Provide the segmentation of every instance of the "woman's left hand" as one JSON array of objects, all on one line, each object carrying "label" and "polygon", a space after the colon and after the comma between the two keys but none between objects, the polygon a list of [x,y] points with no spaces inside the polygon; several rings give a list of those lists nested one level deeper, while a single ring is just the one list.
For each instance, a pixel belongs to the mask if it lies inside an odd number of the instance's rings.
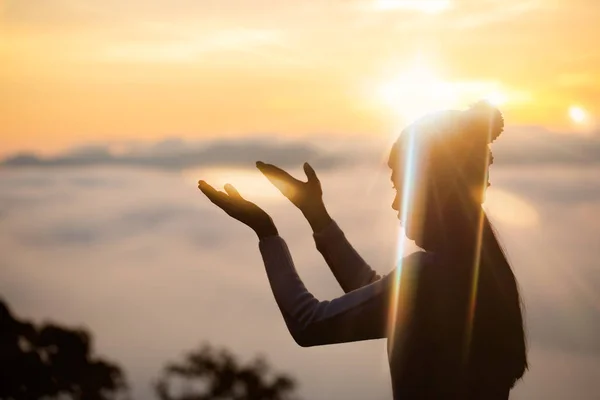
[{"label": "woman's left hand", "polygon": [[220,208],[233,218],[243,223],[253,229],[260,238],[279,234],[270,216],[263,210],[255,204],[243,198],[235,188],[231,184],[226,184],[224,188],[225,192],[216,190],[206,182],[201,180],[198,184],[199,189],[206,195],[211,202]]}]

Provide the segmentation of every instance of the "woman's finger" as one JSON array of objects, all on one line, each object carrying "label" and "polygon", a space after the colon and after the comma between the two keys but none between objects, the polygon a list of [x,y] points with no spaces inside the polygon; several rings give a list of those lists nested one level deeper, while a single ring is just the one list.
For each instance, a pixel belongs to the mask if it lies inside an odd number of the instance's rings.
[{"label": "woman's finger", "polygon": [[216,196],[218,192],[210,185],[206,182],[202,180],[201,179],[198,183],[198,187],[206,196],[210,198]]},{"label": "woman's finger", "polygon": [[257,162],[257,166],[259,169],[265,176],[282,194],[290,199],[294,196],[300,186],[304,184],[304,182],[299,181],[283,170],[273,165]]},{"label": "woman's finger", "polygon": [[309,182],[314,181],[319,181],[318,177],[317,177],[316,173],[312,167],[308,162],[305,162],[303,166],[303,168],[307,176]]},{"label": "woman's finger", "polygon": [[244,200],[243,198],[234,186],[228,183],[228,184],[225,185],[224,188],[227,193],[231,198],[239,200]]},{"label": "woman's finger", "polygon": [[266,164],[259,161],[256,164],[257,168],[270,180],[274,179],[285,182],[289,184],[292,183],[292,184],[303,183],[298,180],[282,169],[271,164]]},{"label": "woman's finger", "polygon": [[220,207],[228,202],[227,194],[216,190],[210,185],[204,181],[199,181],[198,187],[207,197],[209,200]]}]

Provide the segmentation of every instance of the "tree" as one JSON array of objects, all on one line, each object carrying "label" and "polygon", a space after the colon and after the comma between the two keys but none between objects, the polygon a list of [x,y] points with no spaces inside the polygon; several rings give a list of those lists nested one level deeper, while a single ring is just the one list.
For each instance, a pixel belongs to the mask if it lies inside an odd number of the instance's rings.
[{"label": "tree", "polygon": [[258,358],[245,365],[240,365],[230,352],[223,350],[217,351],[210,346],[205,344],[198,349],[188,353],[182,362],[168,364],[163,370],[162,376],[157,380],[155,387],[156,392],[161,400],[291,400],[296,384],[292,378],[284,374],[269,374],[269,367],[263,358]]},{"label": "tree", "polygon": [[52,324],[46,324],[37,327],[30,322],[18,320],[12,313],[4,301],[0,298],[0,399],[25,400],[60,397],[76,400],[109,400],[121,398],[127,395],[127,385],[122,370],[115,364],[92,356],[92,340],[90,334],[82,329],[71,329]]}]

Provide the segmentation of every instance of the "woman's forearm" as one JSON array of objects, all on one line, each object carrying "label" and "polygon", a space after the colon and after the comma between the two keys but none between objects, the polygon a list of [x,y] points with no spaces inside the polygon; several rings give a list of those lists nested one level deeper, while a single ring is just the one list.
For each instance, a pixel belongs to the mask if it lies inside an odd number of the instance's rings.
[{"label": "woman's forearm", "polygon": [[346,293],[373,282],[380,278],[369,266],[348,241],[343,233],[335,223],[328,213],[324,203],[321,201],[312,206],[301,210],[311,227],[317,248],[324,258],[339,284]]},{"label": "woman's forearm", "polygon": [[314,233],[320,232],[326,228],[332,221],[332,219],[329,214],[324,204],[321,204],[302,210],[303,215],[304,215],[312,229]]},{"label": "woman's forearm", "polygon": [[335,221],[330,220],[329,224],[324,228],[313,234],[317,249],[322,255],[333,274],[343,290],[347,293],[379,280],[381,278],[367,263],[350,243]]},{"label": "woman's forearm", "polygon": [[253,229],[257,235],[260,241],[261,240],[272,236],[276,236],[278,235],[278,231],[275,225],[272,220],[271,220],[258,224],[252,228]]},{"label": "woman's forearm", "polygon": [[297,273],[289,250],[284,240],[279,235],[261,239],[259,246],[273,294],[291,334],[297,343],[302,346],[311,346],[372,339],[385,337],[386,333],[390,289],[392,281],[385,282],[381,280],[375,284],[342,296],[330,301],[319,301],[307,290]]}]

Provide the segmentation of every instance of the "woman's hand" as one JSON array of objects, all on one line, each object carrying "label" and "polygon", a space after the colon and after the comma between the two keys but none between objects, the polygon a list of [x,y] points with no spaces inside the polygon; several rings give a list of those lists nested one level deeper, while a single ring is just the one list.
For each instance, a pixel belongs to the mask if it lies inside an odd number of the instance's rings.
[{"label": "woman's hand", "polygon": [[278,234],[277,230],[270,216],[263,210],[255,204],[244,199],[232,185],[226,184],[224,188],[225,192],[217,190],[204,181],[200,180],[198,184],[199,189],[206,195],[211,202],[220,208],[233,218],[245,224],[255,231],[259,238],[276,235]]},{"label": "woman's hand", "polygon": [[326,227],[332,221],[326,210],[323,200],[323,193],[321,184],[314,170],[308,163],[304,163],[304,170],[307,176],[307,182],[298,180],[282,169],[270,164],[266,164],[260,161],[256,163],[257,168],[268,178],[271,183],[279,189],[281,193],[289,199],[292,203],[298,207],[307,219],[314,231],[317,232]]}]

